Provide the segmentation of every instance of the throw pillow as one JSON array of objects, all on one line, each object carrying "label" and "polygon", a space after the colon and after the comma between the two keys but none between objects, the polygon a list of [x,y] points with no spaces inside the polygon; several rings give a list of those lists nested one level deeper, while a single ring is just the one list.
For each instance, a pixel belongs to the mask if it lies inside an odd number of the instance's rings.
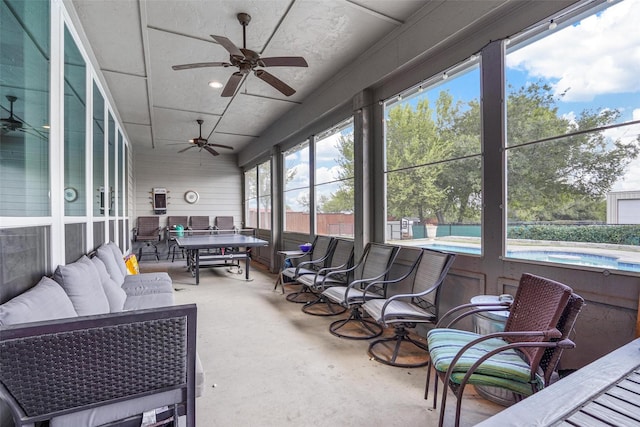
[{"label": "throw pillow", "polygon": [[[123,275],[119,266],[118,265],[118,261],[116,260],[112,249],[111,249],[105,243],[98,248],[96,252],[98,257],[104,264],[109,274],[116,284],[120,286],[124,283],[124,279],[125,275]],[[122,260],[123,264],[125,262]]]},{"label": "throw pillow", "polygon": [[92,257],[91,261],[96,269],[100,278],[103,289],[109,302],[110,312],[121,312],[123,309],[127,295],[124,289],[115,283],[107,271],[103,262],[98,257]]},{"label": "throw pillow", "polygon": [[77,261],[71,264],[58,266],[54,274],[54,280],[60,284],[69,297],[76,311],[80,316],[85,315],[102,314],[110,312],[109,302],[104,292],[98,272],[92,262],[85,255]]},{"label": "throw pillow", "polygon": [[70,299],[58,283],[47,277],[42,277],[38,284],[0,306],[0,326],[5,325],[12,325],[31,322],[42,321],[74,317],[78,316],[74,308]]},{"label": "throw pillow", "polygon": [[126,276],[128,273],[124,260],[124,256],[122,252],[118,246],[113,242],[110,242],[106,244],[112,251],[113,252],[116,263],[120,270],[123,276]]}]

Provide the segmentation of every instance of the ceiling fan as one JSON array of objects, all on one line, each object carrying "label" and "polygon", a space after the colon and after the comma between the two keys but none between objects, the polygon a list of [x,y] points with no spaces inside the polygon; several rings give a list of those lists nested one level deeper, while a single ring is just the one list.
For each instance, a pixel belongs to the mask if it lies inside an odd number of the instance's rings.
[{"label": "ceiling fan", "polygon": [[45,140],[47,139],[48,126],[43,126],[42,129],[31,126],[19,118],[14,113],[14,104],[18,99],[18,97],[11,95],[6,95],[6,99],[10,102],[10,106],[8,110],[4,107],[0,107],[3,109],[9,111],[9,116],[0,118],[0,133],[4,135],[13,132],[19,132]]},{"label": "ceiling fan", "polygon": [[210,153],[215,156],[221,154],[211,147],[218,147],[225,148],[233,150],[233,147],[214,143],[209,143],[208,140],[202,137],[202,128],[203,120],[198,118],[197,123],[199,124],[200,132],[198,137],[191,139],[188,143],[191,145],[187,147],[178,151],[178,153],[184,152],[192,148],[198,147],[200,150],[204,149]]},{"label": "ceiling fan", "polygon": [[18,98],[16,96],[8,95],[6,97],[10,104],[10,113],[9,117],[5,118],[0,118],[0,124],[2,130],[7,132],[19,130],[22,130],[23,126],[23,122],[16,118],[14,115],[13,107],[14,103]]},{"label": "ceiling fan", "polygon": [[243,48],[239,48],[227,38],[223,36],[213,35],[210,36],[230,53],[230,58],[229,62],[208,62],[179,65],[172,66],[173,70],[181,70],[208,67],[225,67],[236,66],[240,70],[233,73],[227,82],[221,94],[222,97],[231,97],[234,93],[245,75],[252,71],[254,75],[272,86],[286,96],[292,96],[296,91],[285,83],[268,72],[262,69],[256,67],[286,66],[301,67],[308,67],[306,60],[302,57],[271,57],[261,58],[257,52],[246,48],[246,28],[251,19],[250,15],[246,13],[240,13],[236,15],[243,28]]}]

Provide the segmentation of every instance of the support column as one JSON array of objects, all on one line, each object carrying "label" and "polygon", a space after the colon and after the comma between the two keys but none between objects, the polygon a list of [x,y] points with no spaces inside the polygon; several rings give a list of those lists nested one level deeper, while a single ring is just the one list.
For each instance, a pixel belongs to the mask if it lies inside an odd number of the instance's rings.
[{"label": "support column", "polygon": [[277,252],[283,248],[284,204],[283,200],[284,184],[284,166],[282,153],[279,146],[272,146],[271,153],[271,230],[270,272],[277,272],[280,267],[279,262],[281,261]]},{"label": "support column", "polygon": [[[372,106],[373,96],[371,90],[364,90],[356,95],[353,99],[354,137],[354,237],[356,256],[361,256],[365,245],[373,239],[373,218],[375,210],[374,201],[375,195],[373,169],[373,144],[372,119],[373,115]],[[379,193],[383,193],[381,186]]]},{"label": "support column", "polygon": [[[491,294],[501,293],[498,289],[498,278],[501,274],[503,265],[502,257],[506,243],[506,178],[506,158],[504,149],[506,126],[505,118],[506,114],[504,81],[505,59],[504,45],[503,40],[491,42],[482,51],[481,69],[482,117],[483,171],[483,208],[482,245],[484,253],[482,270],[486,275],[486,293]],[[486,232],[492,230],[491,234]]]}]

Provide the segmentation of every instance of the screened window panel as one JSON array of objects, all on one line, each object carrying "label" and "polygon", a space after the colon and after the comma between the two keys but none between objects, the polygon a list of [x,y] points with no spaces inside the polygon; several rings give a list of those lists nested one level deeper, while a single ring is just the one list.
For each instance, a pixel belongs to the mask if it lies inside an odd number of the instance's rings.
[{"label": "screened window panel", "polygon": [[258,194],[258,176],[257,167],[255,167],[245,172],[244,176],[245,188],[245,223],[246,227],[254,228],[258,228],[258,204],[257,200]]},{"label": "screened window panel", "polygon": [[[506,57],[507,181],[507,239],[506,256],[525,260],[640,272],[640,263],[632,261],[639,245],[640,217],[632,202],[640,203],[640,100],[635,69],[628,64],[638,45],[627,35],[636,31],[635,24],[640,18],[640,3],[624,0],[560,25],[553,31],[544,31],[536,37],[509,44]],[[631,202],[629,211],[623,202]]]},{"label": "screened window panel", "polygon": [[0,216],[23,217],[50,216],[49,181],[49,101],[50,11],[49,2],[0,2],[0,55],[4,58],[0,65],[0,117],[8,118],[13,107],[13,117],[15,125],[8,126],[0,132]]},{"label": "screened window panel", "polygon": [[116,137],[115,122],[110,112],[109,114],[108,143],[108,194],[106,202],[108,206],[109,216],[115,216],[114,206],[116,174]]},{"label": "screened window panel", "polygon": [[124,177],[123,173],[124,167],[123,163],[124,153],[124,140],[121,132],[118,131],[118,143],[117,166],[118,188],[118,216],[122,216],[124,211]]},{"label": "screened window panel", "polygon": [[78,223],[76,224],[65,224],[65,263],[68,264],[74,262],[87,253],[86,246],[86,223]]},{"label": "screened window panel", "polygon": [[285,191],[283,195],[285,215],[284,231],[295,232],[310,233],[310,217],[309,213],[310,195],[309,144],[307,140],[283,154],[285,171],[284,182]]},{"label": "screened window panel", "polygon": [[262,229],[271,229],[271,166],[270,161],[268,161],[258,165],[258,196],[259,208],[258,227]]},{"label": "screened window panel", "polygon": [[98,247],[103,243],[105,242],[105,222],[103,221],[101,222],[94,222],[93,225],[93,231],[94,251]]},{"label": "screened window panel", "polygon": [[104,99],[97,86],[94,81],[93,88],[93,181],[93,194],[92,203],[94,216],[104,216],[106,199],[105,188],[105,170],[104,161],[105,157],[104,152],[105,125],[104,120],[105,106]]},{"label": "screened window panel", "polygon": [[481,252],[482,174],[480,92],[480,72],[477,58],[462,63],[445,74],[432,77],[423,84],[390,101],[385,104],[386,192],[387,219],[386,240],[401,244],[407,240],[413,240],[410,244],[456,252],[477,254]]},{"label": "screened window panel", "polygon": [[65,26],[64,37],[64,77],[65,85],[64,108],[64,180],[65,184],[64,195],[64,210],[66,216],[84,216],[86,212],[86,103],[86,65],[79,50],[68,29]]},{"label": "screened window panel", "polygon": [[2,253],[2,261],[0,265],[0,303],[5,302],[37,283],[43,275],[51,274],[49,246],[50,248],[50,229],[47,225],[42,227],[28,227],[8,229],[0,229],[0,253]]}]

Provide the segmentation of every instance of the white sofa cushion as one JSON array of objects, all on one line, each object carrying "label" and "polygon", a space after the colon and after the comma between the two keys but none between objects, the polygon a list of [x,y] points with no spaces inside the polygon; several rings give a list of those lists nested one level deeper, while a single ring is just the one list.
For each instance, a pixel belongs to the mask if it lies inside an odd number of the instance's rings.
[{"label": "white sofa cushion", "polygon": [[123,285],[125,276],[122,272],[115,257],[112,249],[105,244],[103,244],[98,248],[96,252],[96,256],[104,263],[107,270],[109,274],[114,281],[119,286]]},{"label": "white sofa cushion", "polygon": [[116,264],[119,268],[123,276],[126,276],[128,273],[124,259],[124,255],[118,246],[114,242],[110,242],[105,245],[112,250]]},{"label": "white sofa cushion", "polygon": [[70,299],[58,283],[47,277],[43,277],[35,286],[0,306],[0,325],[11,325],[32,322],[65,318],[76,317],[78,316]]},{"label": "white sofa cushion", "polygon": [[165,272],[149,272],[126,276],[122,285],[122,289],[126,292],[127,296],[160,293],[173,293],[173,287],[171,277]]},{"label": "white sofa cushion", "polygon": [[172,293],[147,293],[149,294],[133,295],[128,295],[123,308],[125,311],[170,306],[174,305],[175,303],[174,297]]},{"label": "white sofa cushion", "polygon": [[102,286],[98,272],[92,262],[85,255],[77,261],[67,265],[62,265],[58,266],[54,274],[54,279],[65,291],[79,316],[88,315],[110,313],[109,302]]},{"label": "white sofa cushion", "polygon": [[50,424],[51,427],[78,427],[97,426],[119,420],[161,407],[171,405],[175,402],[181,400],[181,390],[172,390],[156,394],[141,397],[69,414],[59,416],[51,419]]},{"label": "white sofa cushion", "polygon": [[97,257],[93,257],[91,260],[99,275],[103,289],[108,300],[111,313],[124,311],[123,309],[127,296],[126,292],[116,283],[113,280],[107,271],[103,262]]}]

